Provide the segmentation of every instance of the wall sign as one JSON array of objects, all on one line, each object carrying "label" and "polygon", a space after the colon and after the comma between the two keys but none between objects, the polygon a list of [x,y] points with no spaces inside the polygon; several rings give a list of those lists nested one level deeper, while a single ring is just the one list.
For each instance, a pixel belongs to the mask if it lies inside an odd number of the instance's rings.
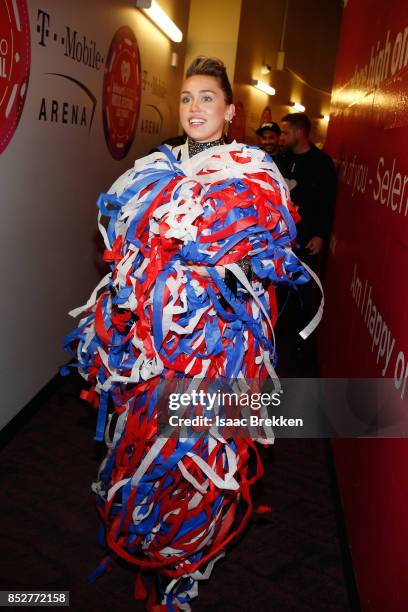
[{"label": "wall sign", "polygon": [[0,154],[4,151],[12,138],[15,132],[21,116],[27,92],[30,69],[30,32],[28,12],[25,0],[3,0],[0,4]]},{"label": "wall sign", "polygon": [[141,75],[139,50],[136,38],[132,30],[127,26],[122,26],[115,34],[111,43],[105,66],[102,103],[103,109],[103,123],[106,142],[109,150],[113,158],[119,160],[126,156],[132,144],[139,114],[141,94]]},{"label": "wall sign", "polygon": [[408,132],[408,5],[401,0],[391,3],[385,11],[382,0],[350,0],[344,10],[326,147],[338,164],[338,191],[330,255],[325,277],[326,307],[321,333],[321,375],[351,378],[389,379],[389,393],[381,397],[379,393],[368,399],[362,395],[354,405],[361,407],[355,414],[365,423],[380,422],[394,439],[334,440],[333,447],[350,545],[362,609],[404,611],[408,609],[408,591],[405,584],[408,567],[406,547],[408,502],[406,497],[408,453],[407,432],[403,429],[398,414],[407,414],[408,388],[408,288],[408,163],[406,151]]},{"label": "wall sign", "polygon": [[37,117],[39,121],[50,124],[64,124],[72,128],[86,128],[89,134],[92,127],[97,103],[97,99],[87,83],[72,75],[78,72],[78,67],[85,67],[97,72],[102,68],[105,59],[95,40],[86,34],[76,30],[72,25],[66,24],[62,27],[59,22],[61,15],[57,13],[57,17],[39,8],[37,14],[37,25],[36,29],[37,43],[41,50],[44,65],[46,65],[45,57],[57,56],[71,60],[70,69],[66,72],[65,63],[60,64],[65,67],[57,72],[45,72],[49,85],[40,102]]}]

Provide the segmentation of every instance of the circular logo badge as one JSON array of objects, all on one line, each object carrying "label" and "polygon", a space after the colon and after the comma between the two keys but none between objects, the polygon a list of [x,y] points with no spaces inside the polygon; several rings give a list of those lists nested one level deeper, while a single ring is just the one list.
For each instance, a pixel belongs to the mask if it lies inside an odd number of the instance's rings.
[{"label": "circular logo badge", "polygon": [[102,101],[104,133],[107,145],[112,156],[118,160],[123,159],[127,154],[132,144],[139,114],[141,94],[141,80],[140,57],[136,38],[132,30],[127,26],[123,26],[116,32],[111,43],[105,66]]},{"label": "circular logo badge", "polygon": [[0,5],[0,154],[4,151],[15,133],[24,105],[28,84],[30,68],[30,33],[28,12],[25,0],[1,0]]}]

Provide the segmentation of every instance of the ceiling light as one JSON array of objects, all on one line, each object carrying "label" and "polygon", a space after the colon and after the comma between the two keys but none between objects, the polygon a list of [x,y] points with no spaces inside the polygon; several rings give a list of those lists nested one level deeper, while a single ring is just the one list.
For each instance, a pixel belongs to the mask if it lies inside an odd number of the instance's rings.
[{"label": "ceiling light", "polygon": [[155,0],[152,0],[149,8],[145,8],[146,2],[138,0],[136,4],[149,18],[158,28],[162,30],[164,34],[174,42],[181,42],[183,37],[182,32],[168,16]]},{"label": "ceiling light", "polygon": [[271,96],[275,95],[276,91],[274,88],[259,80],[252,80],[252,85],[263,92]]},{"label": "ceiling light", "polygon": [[295,109],[300,112],[305,112],[305,106],[302,105],[302,104],[294,102],[291,102],[291,106]]},{"label": "ceiling light", "polygon": [[330,120],[330,116],[326,114],[322,116],[323,121],[327,122],[327,124]]}]

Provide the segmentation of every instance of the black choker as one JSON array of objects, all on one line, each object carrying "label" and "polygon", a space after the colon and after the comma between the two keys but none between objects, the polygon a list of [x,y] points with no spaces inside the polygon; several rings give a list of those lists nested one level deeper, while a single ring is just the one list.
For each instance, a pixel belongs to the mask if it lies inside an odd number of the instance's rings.
[{"label": "black choker", "polygon": [[209,148],[216,146],[224,145],[225,143],[223,138],[218,139],[210,142],[198,142],[189,137],[188,137],[187,141],[188,145],[188,152],[190,158],[199,153]]}]

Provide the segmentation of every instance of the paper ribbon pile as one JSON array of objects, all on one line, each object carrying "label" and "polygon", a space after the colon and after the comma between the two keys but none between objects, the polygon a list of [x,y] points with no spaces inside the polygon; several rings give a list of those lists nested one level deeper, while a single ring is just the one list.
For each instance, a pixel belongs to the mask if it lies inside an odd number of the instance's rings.
[{"label": "paper ribbon pile", "polygon": [[[165,439],[158,434],[157,410],[159,382],[176,378],[275,378],[276,357],[272,321],[276,317],[273,285],[279,282],[294,284],[307,282],[310,276],[291,250],[295,234],[296,213],[289,200],[287,188],[275,165],[257,148],[234,144],[206,150],[187,161],[178,162],[167,147],[141,160],[116,181],[108,193],[99,196],[99,224],[106,246],[104,257],[112,269],[94,291],[86,305],[70,313],[82,317],[76,330],[66,338],[66,347],[76,359],[74,365],[91,386],[81,395],[98,409],[96,440],[105,439],[109,450],[94,486],[108,550],[142,570],[156,570],[168,579],[160,584],[162,605],[170,609],[190,610],[189,600],[197,594],[197,580],[208,578],[215,561],[222,556],[228,543],[243,529],[252,511],[250,486],[263,472],[254,442],[249,439],[225,439],[210,432],[198,438]],[[251,284],[236,263],[249,257],[253,273]],[[223,280],[223,267],[236,276],[237,289],[234,294]],[[256,459],[256,472],[250,477],[247,463],[252,452]],[[93,576],[97,577],[111,563],[107,558]]]}]

